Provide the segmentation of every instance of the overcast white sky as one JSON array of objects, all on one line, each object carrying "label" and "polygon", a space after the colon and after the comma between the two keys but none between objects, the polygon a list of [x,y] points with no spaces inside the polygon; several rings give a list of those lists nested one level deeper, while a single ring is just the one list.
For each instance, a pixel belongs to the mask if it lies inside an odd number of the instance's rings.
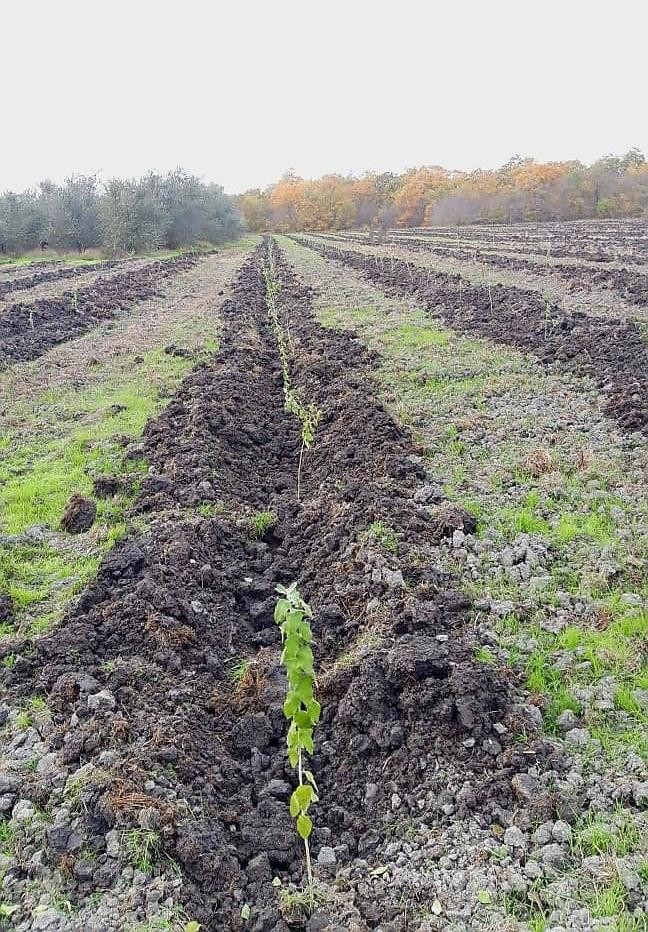
[{"label": "overcast white sky", "polygon": [[648,64],[647,59],[648,3],[637,0],[544,0],[540,3],[521,0],[322,0],[321,4],[306,0],[173,0],[109,0],[32,0],[2,5],[0,12],[0,190],[28,188],[47,176],[58,181],[71,172],[129,176],[180,166],[223,185],[230,194],[270,183],[291,167],[304,177],[435,164],[462,169],[499,166],[515,153],[543,160],[577,158],[586,161],[635,146],[648,153]]}]

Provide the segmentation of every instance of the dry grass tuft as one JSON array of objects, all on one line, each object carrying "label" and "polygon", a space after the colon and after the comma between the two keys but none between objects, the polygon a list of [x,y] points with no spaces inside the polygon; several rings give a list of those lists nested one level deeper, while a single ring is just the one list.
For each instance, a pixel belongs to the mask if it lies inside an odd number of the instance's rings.
[{"label": "dry grass tuft", "polygon": [[521,465],[523,471],[535,479],[552,472],[555,467],[553,458],[549,450],[545,448],[538,448],[530,451],[524,459]]}]

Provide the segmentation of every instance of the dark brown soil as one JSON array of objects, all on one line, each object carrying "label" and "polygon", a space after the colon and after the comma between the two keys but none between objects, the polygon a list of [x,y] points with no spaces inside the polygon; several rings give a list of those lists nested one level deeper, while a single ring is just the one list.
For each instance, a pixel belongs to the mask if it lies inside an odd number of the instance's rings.
[{"label": "dark brown soil", "polygon": [[[105,833],[112,827],[150,826],[160,833],[166,853],[180,868],[187,913],[210,931],[287,932],[272,877],[303,883],[304,864],[286,802],[295,778],[286,761],[279,634],[272,617],[276,584],[296,581],[313,608],[318,692],[324,709],[311,764],[323,797],[315,809],[314,854],[323,845],[335,845],[341,863],[358,856],[377,862],[399,816],[390,803],[395,790],[417,810],[417,799],[434,798],[419,816],[442,822],[441,795],[452,775],[459,774],[458,817],[469,812],[486,826],[513,803],[512,777],[538,762],[541,744],[514,742],[511,675],[477,662],[467,599],[435,564],[434,541],[439,532],[432,515],[412,498],[426,476],[420,449],[379,403],[367,374],[376,361],[353,335],[323,329],[311,317],[310,295],[281,260],[281,309],[295,345],[294,376],[302,395],[323,411],[315,442],[304,461],[302,505],[296,503],[295,488],[300,439],[296,420],[285,412],[277,350],[267,317],[257,256],[245,265],[223,310],[224,330],[219,353],[191,373],[167,408],[145,431],[144,454],[151,466],[136,507],[152,521],[148,533],[130,534],[104,560],[97,577],[56,632],[21,650],[12,668],[0,667],[9,695],[43,694],[56,719],[48,741],[71,770],[104,754],[97,776],[81,795],[86,843],[96,854],[94,879],[70,888],[70,898],[110,885],[118,867],[105,853]],[[381,901],[358,893],[355,903],[368,930],[403,913],[387,892]],[[262,542],[250,539],[249,518],[256,509],[274,510],[278,523]],[[368,530],[376,519],[390,526],[398,540],[398,553],[384,551]],[[21,795],[32,793],[46,807],[47,791],[28,773]],[[234,679],[231,669],[244,657],[251,663],[244,678]],[[253,907],[250,923],[240,917],[244,902]],[[53,837],[47,854],[54,862],[60,855]],[[201,516],[211,502],[215,516]]]},{"label": "dark brown soil", "polygon": [[75,534],[81,533],[90,529],[96,517],[97,511],[96,503],[91,499],[84,496],[78,493],[74,493],[71,497],[66,506],[61,521],[61,529],[68,533]]},{"label": "dark brown soil", "polygon": [[[539,257],[534,261],[507,255],[502,255],[483,248],[468,249],[418,241],[417,243],[405,243],[406,248],[420,249],[439,255],[479,263],[496,268],[542,275],[547,274],[559,277],[567,283],[571,291],[580,292],[593,287],[604,288],[613,291],[628,303],[643,307],[648,306],[648,275],[633,270],[612,268],[594,269],[587,267],[544,261]],[[397,240],[399,245],[403,245],[402,240]]]},{"label": "dark brown soil", "polygon": [[181,256],[157,261],[109,278],[100,278],[75,292],[67,292],[57,298],[43,298],[31,303],[17,303],[10,305],[0,318],[0,367],[14,362],[35,359],[55,345],[82,335],[103,322],[111,320],[119,313],[144,300],[159,294],[160,284],[169,277],[194,265],[198,258],[191,256]]},{"label": "dark brown soil", "polygon": [[15,291],[29,289],[36,286],[57,281],[76,278],[93,273],[114,268],[124,264],[124,260],[108,260],[91,264],[86,266],[64,267],[37,271],[31,274],[9,279],[0,279],[0,299]]},{"label": "dark brown soil", "polygon": [[484,286],[470,284],[457,275],[426,270],[396,258],[372,256],[294,237],[298,241],[326,257],[335,259],[363,272],[367,278],[389,293],[415,295],[417,299],[456,330],[474,333],[534,353],[543,363],[558,363],[569,372],[590,377],[601,387],[607,397],[606,410],[625,430],[648,432],[648,347],[636,323],[588,316],[583,313],[568,313],[555,304],[549,304],[536,292],[503,285]]}]

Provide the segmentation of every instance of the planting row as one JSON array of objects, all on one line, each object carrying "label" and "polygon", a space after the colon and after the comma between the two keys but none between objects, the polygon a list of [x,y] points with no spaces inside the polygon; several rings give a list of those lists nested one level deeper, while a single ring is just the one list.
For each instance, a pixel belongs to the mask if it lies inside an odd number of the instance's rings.
[{"label": "planting row", "polygon": [[472,332],[531,352],[547,363],[556,362],[578,375],[589,376],[603,389],[607,397],[604,409],[628,430],[648,432],[648,347],[637,324],[618,320],[595,318],[582,313],[569,313],[543,299],[537,292],[503,285],[478,285],[467,282],[459,275],[425,269],[394,257],[365,254],[332,246],[318,240],[294,237],[325,257],[335,259],[362,271],[371,280],[395,294],[414,294],[420,302],[445,320],[456,330]]},{"label": "planting row", "polygon": [[[14,847],[6,865],[5,889],[16,929],[27,930],[36,900],[40,916],[55,914],[55,899],[70,903],[69,929],[138,928],[137,922],[183,918],[186,926],[264,932],[303,928],[313,904],[320,928],[405,930],[419,927],[402,906],[403,898],[437,909],[433,884],[418,870],[402,873],[397,883],[385,882],[392,838],[405,815],[439,826],[468,813],[486,828],[519,804],[528,823],[552,809],[547,792],[530,799],[548,749],[534,737],[538,716],[517,701],[510,676],[475,660],[479,627],[468,623],[470,603],[434,559],[441,540],[475,528],[471,514],[447,502],[430,483],[421,450],[378,402],[370,375],[376,359],[354,336],[323,329],[312,317],[311,296],[276,251],[246,262],[222,311],[224,329],[219,353],[192,371],[165,411],[145,428],[144,441],[126,450],[150,464],[135,505],[138,526],[104,560],[97,577],[55,632],[32,643],[15,638],[3,651],[2,680],[10,700],[3,803]],[[306,866],[287,802],[297,782],[286,756],[285,680],[275,614],[276,586],[295,582],[312,607],[317,698],[323,710],[308,763],[321,797],[311,810],[316,881],[312,895],[301,890]],[[28,860],[35,855],[46,883],[34,889]],[[37,723],[24,716],[29,702],[38,712]],[[528,738],[523,745],[512,737],[522,729]],[[307,435],[301,410],[311,413]]]},{"label": "planting row", "polygon": [[474,248],[464,248],[440,244],[432,239],[396,236],[387,238],[387,242],[401,246],[409,250],[428,252],[434,255],[478,263],[482,265],[500,269],[553,275],[566,282],[571,292],[580,292],[592,288],[603,288],[613,291],[628,303],[642,307],[648,306],[648,274],[634,270],[615,268],[598,269],[582,265],[559,263],[541,257],[527,259],[508,254],[499,254],[480,244]]},{"label": "planting row", "polygon": [[540,254],[591,259],[595,261],[621,260],[645,262],[648,249],[648,226],[645,220],[625,220],[621,221],[601,221],[531,224],[492,225],[475,227],[447,228],[423,228],[410,230],[394,231],[405,237],[409,235],[432,237],[451,242],[459,240],[498,246],[516,251],[525,246]]},{"label": "planting row", "polygon": [[394,231],[389,235],[404,246],[412,242],[419,242],[423,244],[452,245],[487,253],[509,254],[515,257],[528,257],[533,260],[549,264],[550,260],[554,261],[559,258],[566,259],[577,267],[580,262],[590,263],[595,270],[601,264],[615,263],[624,265],[636,263],[640,265],[645,263],[645,248],[639,249],[634,253],[626,249],[623,253],[611,247],[610,252],[604,252],[595,244],[591,246],[557,246],[540,241],[532,246],[522,245],[518,242],[485,234],[480,238],[468,237],[464,238],[459,230],[452,238],[437,235],[436,230],[427,234],[418,234],[413,231]]},{"label": "planting row", "polygon": [[37,286],[62,280],[78,278],[93,272],[100,272],[118,267],[132,260],[107,260],[88,265],[76,266],[66,266],[34,271],[30,269],[28,273],[10,278],[6,276],[0,280],[0,300],[15,291],[28,290]]},{"label": "planting row", "polygon": [[111,320],[119,313],[137,303],[158,293],[160,285],[165,279],[193,266],[199,260],[192,256],[181,256],[151,262],[109,277],[101,277],[73,292],[66,292],[59,296],[41,298],[29,303],[19,302],[9,305],[0,316],[0,367],[14,362],[35,359],[53,346],[74,338],[92,329],[102,322]]}]

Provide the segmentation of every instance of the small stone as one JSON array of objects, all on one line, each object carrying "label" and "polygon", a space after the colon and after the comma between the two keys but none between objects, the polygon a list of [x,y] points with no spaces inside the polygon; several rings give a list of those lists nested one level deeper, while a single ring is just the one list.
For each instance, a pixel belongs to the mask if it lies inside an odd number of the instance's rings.
[{"label": "small stone", "polygon": [[560,844],[566,844],[570,840],[572,832],[568,823],[559,820],[553,825],[552,834],[553,840]]},{"label": "small stone", "polygon": [[536,846],[542,846],[547,844],[552,840],[553,834],[553,822],[546,822],[539,826],[533,833],[531,837],[533,842]]},{"label": "small stone", "polygon": [[485,752],[494,757],[498,756],[502,751],[502,747],[500,743],[492,737],[489,737],[484,740],[483,745]]},{"label": "small stone", "polygon": [[14,821],[29,821],[36,817],[36,811],[31,802],[28,800],[20,799],[13,808],[12,817]]},{"label": "small stone", "polygon": [[562,846],[558,844],[547,844],[540,849],[539,855],[543,864],[555,870],[560,869],[563,865],[566,859],[566,853]]},{"label": "small stone", "polygon": [[272,878],[272,869],[268,854],[263,852],[251,860],[248,864],[246,869],[246,873],[249,879],[256,882],[269,882]]},{"label": "small stone", "polygon": [[17,775],[7,772],[0,772],[0,794],[17,793],[21,785],[21,780]]},{"label": "small stone", "polygon": [[452,538],[452,542],[453,548],[457,548],[462,547],[465,541],[466,537],[463,531],[458,529],[453,532]]},{"label": "small stone", "polygon": [[112,693],[108,689],[104,689],[88,696],[87,701],[88,709],[92,711],[105,710],[113,710],[116,706],[116,701]]},{"label": "small stone", "polygon": [[115,859],[119,857],[121,847],[120,840],[120,836],[117,830],[113,829],[108,832],[105,837],[106,851],[107,856]]},{"label": "small stone", "polygon": [[392,811],[396,811],[402,805],[402,799],[397,793],[393,793],[391,797],[391,805]]},{"label": "small stone", "polygon": [[515,609],[515,606],[513,602],[509,600],[491,601],[490,608],[491,612],[499,617],[504,617],[513,614]]},{"label": "small stone", "polygon": [[566,732],[574,729],[578,723],[578,718],[572,710],[566,709],[560,714],[556,720],[556,724],[561,730]]},{"label": "small stone", "polygon": [[85,674],[79,681],[79,689],[82,694],[90,694],[98,692],[101,690],[101,684],[95,678],[88,674]]},{"label": "small stone", "polygon": [[531,859],[526,862],[523,869],[525,874],[529,879],[534,880],[539,879],[542,875],[542,869],[540,865],[536,860]]},{"label": "small stone", "polygon": [[365,802],[370,802],[374,800],[377,795],[378,791],[378,785],[374,783],[367,783],[365,790]]},{"label": "small stone", "polygon": [[583,728],[571,728],[565,735],[565,742],[575,747],[585,747],[590,741],[590,735],[588,730]]},{"label": "small stone", "polygon": [[80,859],[75,862],[73,870],[74,877],[81,882],[85,882],[92,879],[96,866],[95,861],[90,859]]},{"label": "small stone", "polygon": [[405,584],[403,574],[401,570],[392,570],[385,566],[382,570],[382,579],[389,588],[405,588]]},{"label": "small stone", "polygon": [[5,814],[10,812],[13,807],[16,798],[16,794],[4,794],[0,796],[0,812]]},{"label": "small stone", "polygon": [[642,605],[642,597],[637,594],[633,593],[622,593],[620,601],[625,604],[632,607],[636,607]]},{"label": "small stone", "polygon": [[525,850],[528,844],[527,836],[516,826],[511,826],[504,831],[503,842],[510,847]]},{"label": "small stone", "polygon": [[271,779],[264,790],[269,795],[282,800],[287,800],[291,794],[291,787],[286,781],[279,779]]},{"label": "small stone", "polygon": [[617,863],[616,868],[619,879],[628,891],[640,890],[642,883],[641,879],[638,873],[621,863]]},{"label": "small stone", "polygon": [[432,484],[426,484],[416,491],[413,498],[415,503],[423,505],[442,502],[444,498],[444,494],[441,488]]},{"label": "small stone", "polygon": [[638,781],[632,784],[632,796],[634,801],[637,806],[642,808],[648,806],[648,781]]},{"label": "small stone", "polygon": [[336,864],[337,858],[335,851],[331,846],[324,846],[318,851],[317,860],[318,864],[323,867],[331,867]]}]

